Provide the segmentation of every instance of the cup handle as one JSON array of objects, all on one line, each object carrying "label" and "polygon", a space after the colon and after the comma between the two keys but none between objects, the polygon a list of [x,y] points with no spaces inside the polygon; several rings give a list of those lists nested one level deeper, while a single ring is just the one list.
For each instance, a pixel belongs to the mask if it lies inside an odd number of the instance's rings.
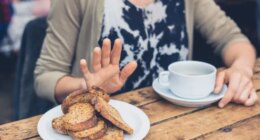
[{"label": "cup handle", "polygon": [[158,80],[160,85],[164,87],[168,87],[169,85],[169,73],[170,75],[169,71],[164,71],[160,73],[159,76]]}]

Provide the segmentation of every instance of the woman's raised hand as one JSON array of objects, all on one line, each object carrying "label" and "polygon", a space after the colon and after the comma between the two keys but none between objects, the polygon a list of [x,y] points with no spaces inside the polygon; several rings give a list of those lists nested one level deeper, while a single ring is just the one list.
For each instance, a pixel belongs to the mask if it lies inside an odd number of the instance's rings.
[{"label": "woman's raised hand", "polygon": [[108,39],[104,39],[102,49],[98,47],[95,48],[93,52],[92,67],[93,65],[93,72],[90,72],[85,59],[80,60],[80,67],[83,74],[85,80],[82,84],[83,89],[84,88],[89,88],[93,86],[97,86],[105,90],[106,92],[111,93],[115,92],[121,89],[130,75],[134,72],[137,66],[137,65],[136,61],[132,61],[130,62],[120,71],[119,65],[122,47],[122,44],[120,39],[115,40],[113,48],[111,52],[111,41]]}]

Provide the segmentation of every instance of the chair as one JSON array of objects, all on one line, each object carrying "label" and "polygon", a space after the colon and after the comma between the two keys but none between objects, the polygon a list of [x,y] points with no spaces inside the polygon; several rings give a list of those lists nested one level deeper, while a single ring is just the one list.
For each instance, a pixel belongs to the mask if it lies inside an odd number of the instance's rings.
[{"label": "chair", "polygon": [[46,32],[45,33],[47,26],[46,17],[42,17],[32,21],[27,24],[23,34],[20,52],[18,59],[17,67],[15,84],[14,101],[14,119],[17,120],[22,119],[40,114],[45,112],[55,105],[49,101],[37,97],[34,87],[34,71],[37,60],[40,54],[43,42]]}]

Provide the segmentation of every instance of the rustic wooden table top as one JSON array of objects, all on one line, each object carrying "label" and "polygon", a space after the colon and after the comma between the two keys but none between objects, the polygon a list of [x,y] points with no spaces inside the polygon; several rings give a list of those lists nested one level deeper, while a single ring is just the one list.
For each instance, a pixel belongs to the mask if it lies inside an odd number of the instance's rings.
[{"label": "rustic wooden table top", "polygon": [[[230,104],[223,109],[219,109],[215,103],[211,107],[199,108],[188,108],[177,106],[166,101],[161,98],[155,93],[151,87],[140,89],[113,97],[115,99],[124,101],[137,106],[143,110],[148,116],[151,122],[151,128],[146,138],[148,140],[171,139],[201,139],[240,140],[260,140],[260,100],[252,107],[246,107],[235,104]],[[6,124],[0,126],[0,140],[16,140],[20,139],[39,140],[40,138],[37,132],[37,123],[41,116],[37,116],[30,118]],[[254,78],[254,84],[260,97],[260,58],[256,63]]]}]

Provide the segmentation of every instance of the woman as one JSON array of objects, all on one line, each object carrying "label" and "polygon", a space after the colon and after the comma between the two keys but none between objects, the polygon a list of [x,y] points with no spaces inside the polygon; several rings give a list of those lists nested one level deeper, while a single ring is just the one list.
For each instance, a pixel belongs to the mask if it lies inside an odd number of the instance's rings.
[{"label": "woman", "polygon": [[[219,73],[217,77],[215,92],[219,92],[224,83],[228,83],[229,87],[225,96],[219,103],[219,107],[223,107],[230,101],[250,106],[256,102],[257,98],[252,82],[253,68],[255,60],[255,52],[252,46],[248,40],[240,31],[234,22],[226,16],[212,0],[112,0],[56,0],[52,2],[52,6],[48,20],[49,26],[41,55],[37,63],[37,67],[35,71],[35,85],[38,95],[53,101],[61,102],[70,92],[79,89],[85,89],[94,85],[102,87],[109,93],[114,93],[122,88],[121,92],[146,86],[150,86],[153,80],[157,77],[159,72],[166,69],[169,64],[173,62],[192,58],[192,50],[193,28],[197,29],[206,37],[208,41],[214,48],[216,52],[221,55],[228,68]],[[92,72],[88,71],[91,67]],[[110,51],[112,45],[114,48]],[[101,48],[95,46],[102,46]]]}]

